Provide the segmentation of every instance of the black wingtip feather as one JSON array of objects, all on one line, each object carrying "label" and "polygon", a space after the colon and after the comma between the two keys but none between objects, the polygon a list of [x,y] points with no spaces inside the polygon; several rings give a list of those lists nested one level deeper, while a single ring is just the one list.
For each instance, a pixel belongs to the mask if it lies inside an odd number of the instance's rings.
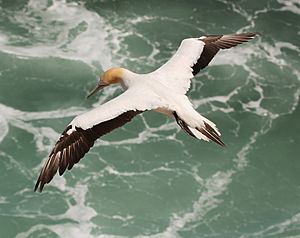
[{"label": "black wingtip feather", "polygon": [[221,140],[220,136],[208,123],[204,122],[204,127],[201,128],[197,128],[198,131],[204,135],[209,139],[213,141],[219,145],[223,147],[225,147],[225,143]]},{"label": "black wingtip feather", "polygon": [[41,173],[38,178],[34,188],[34,192],[36,192],[39,186],[40,182],[40,179]]},{"label": "black wingtip feather", "polygon": [[75,127],[69,135],[68,131],[73,127],[70,125],[66,128],[51,152],[48,159],[45,164],[38,178],[34,188],[34,191],[42,192],[44,186],[50,182],[58,171],[59,175],[63,175],[67,168],[69,171],[74,165],[79,162],[90,149],[93,146],[96,139],[129,122],[135,116],[143,112],[143,111],[134,110],[130,110],[121,114],[115,118],[107,121],[102,122],[86,130],[79,127]]},{"label": "black wingtip feather", "polygon": [[236,46],[243,43],[247,42],[252,39],[259,34],[255,32],[247,32],[249,33],[244,33],[228,35],[207,35],[207,36],[203,38],[199,38],[199,40],[204,42],[205,44],[203,50],[196,63],[192,67],[194,77],[197,73],[198,73],[210,63],[213,58],[218,52],[221,49],[228,49]]}]

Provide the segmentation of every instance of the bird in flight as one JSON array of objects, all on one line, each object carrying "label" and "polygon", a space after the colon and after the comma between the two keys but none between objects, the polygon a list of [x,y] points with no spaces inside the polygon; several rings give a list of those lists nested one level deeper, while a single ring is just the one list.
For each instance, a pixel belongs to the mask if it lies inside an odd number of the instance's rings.
[{"label": "bird in flight", "polygon": [[88,97],[94,94],[104,88],[114,84],[120,84],[125,90],[125,92],[111,100],[93,109],[74,118],[64,131],[55,145],[41,171],[35,186],[35,190],[42,191],[45,184],[49,183],[57,172],[62,175],[66,169],[70,170],[74,165],[79,162],[90,149],[98,138],[129,122],[137,115],[149,110],[153,110],[168,116],[174,118],[183,131],[195,138],[207,141],[212,141],[224,147],[224,142],[220,139],[221,134],[214,123],[197,112],[186,94],[190,86],[192,78],[207,66],[220,49],[228,49],[242,43],[249,41],[255,37],[257,33],[242,33],[240,34],[218,35],[208,35],[197,38],[192,38],[184,39],[177,51],[166,63],[156,70],[147,74],[138,74],[124,68],[112,68],[108,70],[102,75],[98,84]]}]

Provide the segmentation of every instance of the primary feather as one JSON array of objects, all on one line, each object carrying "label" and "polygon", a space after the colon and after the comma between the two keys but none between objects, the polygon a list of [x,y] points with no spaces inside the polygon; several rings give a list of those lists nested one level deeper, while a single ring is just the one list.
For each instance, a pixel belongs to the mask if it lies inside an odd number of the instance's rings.
[{"label": "primary feather", "polygon": [[122,94],[98,107],[93,109],[74,118],[64,131],[54,147],[41,171],[35,186],[35,190],[42,191],[45,184],[49,183],[57,172],[61,175],[68,169],[70,170],[75,164],[79,162],[90,149],[98,138],[129,122],[137,115],[148,110],[154,110],[174,118],[179,126],[189,135],[197,139],[210,140],[222,146],[225,145],[220,138],[221,134],[214,123],[201,115],[194,109],[192,104],[185,94],[189,89],[192,78],[201,70],[207,66],[220,49],[227,49],[248,41],[256,36],[256,33],[243,33],[232,35],[209,35],[196,38],[191,38],[183,40],[177,51],[172,58],[158,69],[148,74],[137,74],[122,68],[112,68],[104,73],[99,84],[93,93],[111,84],[120,83],[126,91]]}]

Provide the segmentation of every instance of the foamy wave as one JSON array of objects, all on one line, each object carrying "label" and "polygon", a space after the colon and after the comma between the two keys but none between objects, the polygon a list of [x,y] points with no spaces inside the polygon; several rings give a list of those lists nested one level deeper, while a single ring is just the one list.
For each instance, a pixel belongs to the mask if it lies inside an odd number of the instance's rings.
[{"label": "foamy wave", "polygon": [[241,65],[241,66],[245,65],[250,58],[256,55],[257,55],[257,50],[255,45],[249,45],[250,44],[256,44],[252,42],[250,42],[246,45],[239,46],[235,48],[225,51],[220,51],[216,57],[214,58],[210,64],[210,66],[215,65],[224,65],[228,64],[235,65]]},{"label": "foamy wave", "polygon": [[34,233],[38,231],[42,233],[46,230],[49,230],[55,233],[60,237],[69,238],[82,238],[80,237],[94,238],[95,236],[91,234],[92,229],[94,228],[94,224],[89,221],[97,214],[95,210],[85,204],[86,196],[88,190],[87,185],[83,185],[78,182],[75,187],[71,188],[64,185],[59,187],[63,189],[68,196],[75,200],[75,205],[73,201],[72,204],[68,199],[67,201],[69,208],[64,214],[55,216],[46,216],[54,220],[64,220],[62,219],[70,220],[76,222],[68,222],[63,224],[51,225],[38,224],[33,226],[28,230],[17,234],[16,238],[25,238],[29,237]]},{"label": "foamy wave", "polygon": [[[81,60],[92,66],[96,60],[104,69],[112,65],[111,52],[106,50],[106,38],[108,34],[106,30],[106,23],[98,14],[88,11],[81,4],[55,0],[49,7],[48,1],[30,0],[27,11],[18,13],[14,20],[22,25],[22,19],[26,18],[31,24],[28,29],[42,39],[51,26],[47,26],[55,19],[65,24],[57,28],[61,31],[54,41],[42,44],[36,43],[32,46],[20,47],[9,45],[9,36],[0,34],[0,44],[3,51],[28,57],[43,57],[54,56],[64,58]],[[234,164],[231,168],[225,171],[217,171],[206,179],[200,177],[196,168],[192,168],[192,176],[203,190],[190,206],[191,210],[179,212],[170,217],[169,224],[163,232],[151,235],[136,236],[136,238],[173,238],[180,237],[179,231],[187,229],[195,224],[202,224],[205,220],[206,215],[217,207],[223,202],[220,197],[226,192],[235,175],[246,168],[248,164],[247,156],[256,140],[267,132],[271,127],[274,118],[269,111],[261,107],[261,102],[264,97],[263,90],[259,83],[255,82],[255,89],[259,94],[259,99],[242,105],[244,111],[250,111],[264,117],[268,115],[267,122],[262,129],[254,132],[246,144],[242,147],[233,160]],[[76,201],[71,203],[67,198],[68,209],[65,213],[57,216],[40,215],[56,221],[65,219],[69,221],[62,224],[49,225],[39,224],[35,225],[28,230],[18,234],[16,238],[28,238],[34,233],[41,231],[49,230],[64,238],[74,237],[99,238],[121,238],[125,237],[105,234],[96,235],[92,232],[96,225],[92,222],[92,218],[97,215],[97,211],[86,203],[87,197],[88,185],[77,183],[74,188],[67,185],[65,178],[56,176],[50,185],[55,187]],[[60,134],[49,127],[35,127],[31,122],[38,119],[49,119],[73,116],[85,111],[87,109],[75,107],[63,110],[44,112],[23,112],[0,104],[0,116],[0,129],[4,128],[4,133],[0,135],[0,143],[8,132],[8,125],[12,125],[25,130],[33,134],[38,150],[47,152]],[[262,42],[258,42],[269,53],[261,52],[257,45],[244,46],[219,54],[213,64],[218,65],[229,64],[242,66],[256,80],[260,78],[247,65],[248,60],[253,56],[264,58],[271,62],[284,66],[289,64],[281,58],[283,48],[288,48],[299,52],[297,48],[288,43],[278,42],[273,46]],[[102,140],[97,142],[96,146],[103,145],[115,145],[138,144],[148,141],[152,138],[156,141],[163,140],[169,137],[159,135],[157,131],[175,131],[169,138],[176,141],[176,135],[179,130],[174,122],[165,124],[156,128],[150,128],[144,120],[145,130],[134,138],[111,142]],[[261,236],[274,233],[276,235],[281,234],[280,231],[289,227],[293,224],[299,224],[299,214],[281,223],[273,225],[258,233],[244,236],[242,238]],[[131,176],[145,176],[157,171],[170,171],[170,169],[162,167],[144,172],[120,172],[113,167],[107,166],[100,173],[107,172],[113,175],[126,177]],[[202,99],[195,99],[194,104],[198,106],[208,104],[215,101],[227,104],[240,88],[238,87],[226,95],[220,95]],[[153,49],[149,55],[150,64],[155,64],[155,55],[159,52],[154,43],[142,36],[142,38],[152,45]],[[118,88],[112,88],[104,92],[95,106],[108,99]],[[36,14],[42,16],[44,29],[41,29],[32,16]],[[118,38],[113,38],[112,43],[118,46],[121,38],[133,32],[121,32]],[[114,215],[111,217],[125,222],[133,217]],[[223,108],[215,106],[214,110],[219,110],[228,113],[233,112],[234,108]],[[300,91],[298,90],[294,98],[293,106],[294,110],[298,102]],[[150,18],[136,18],[132,23],[137,24]],[[78,33],[74,36],[67,34],[76,28]],[[148,57],[144,56],[134,59],[135,63]],[[129,51],[120,60],[120,62],[127,57],[131,59]],[[49,139],[50,143],[45,143],[45,139]],[[179,139],[177,143],[183,143]],[[114,52],[118,51],[118,47]]]},{"label": "foamy wave", "polygon": [[0,113],[0,145],[2,141],[8,133],[9,130],[8,125],[6,121]]},{"label": "foamy wave", "polygon": [[0,39],[1,51],[25,57],[50,57],[50,56],[83,61],[92,66],[98,66],[98,62],[105,70],[113,65],[111,57],[111,52],[106,42],[110,28],[103,18],[96,13],[88,10],[78,3],[72,2],[68,2],[64,0],[53,0],[51,5],[48,5],[49,1],[45,0],[30,0],[26,8],[18,12],[14,12],[10,17],[11,21],[28,30],[33,36],[33,42],[37,42],[32,45],[22,46],[14,46],[10,44],[11,38],[23,39],[19,36],[9,35],[0,32]]},{"label": "foamy wave", "polygon": [[290,11],[296,14],[299,14],[300,16],[300,9],[299,0],[277,0],[279,4],[285,5],[280,9],[286,11]]},{"label": "foamy wave", "polygon": [[241,238],[247,238],[266,237],[282,237],[299,238],[299,235],[293,235],[287,236],[286,232],[293,234],[299,233],[300,227],[300,213],[296,214],[290,218],[283,221],[279,223],[271,225],[268,227],[260,231],[250,234],[246,234],[239,237]]},{"label": "foamy wave", "polygon": [[85,111],[82,108],[74,107],[64,110],[59,110],[43,112],[26,112],[22,111],[0,104],[0,128],[1,132],[0,139],[0,143],[8,133],[9,124],[11,125],[24,130],[33,135],[36,143],[37,149],[40,151],[46,151],[48,152],[51,148],[53,144],[57,139],[60,133],[55,132],[52,128],[46,127],[40,127],[40,128],[33,126],[31,122],[35,120],[44,119],[62,118],[77,115]]},{"label": "foamy wave", "polygon": [[175,234],[190,223],[193,222],[199,222],[197,223],[203,222],[203,219],[206,215],[210,211],[218,206],[222,201],[221,199],[218,199],[218,196],[222,194],[223,192],[227,190],[227,186],[230,184],[232,175],[233,175],[233,171],[223,172],[219,171],[204,181],[203,187],[204,191],[201,194],[197,201],[194,202],[192,211],[184,214],[174,214],[174,217],[170,220],[170,225],[167,229],[167,232],[171,234]]}]

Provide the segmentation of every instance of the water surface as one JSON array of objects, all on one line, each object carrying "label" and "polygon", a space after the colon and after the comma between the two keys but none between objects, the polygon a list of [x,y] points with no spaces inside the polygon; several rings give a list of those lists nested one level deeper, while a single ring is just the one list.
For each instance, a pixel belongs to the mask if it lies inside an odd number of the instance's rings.
[{"label": "water surface", "polygon": [[[300,237],[300,146],[299,125],[300,65],[299,60],[300,4],[298,0],[208,1],[144,1],[86,1],[32,0],[5,1],[0,2],[0,233],[0,237],[35,238],[75,238],[110,238],[180,238],[251,238]],[[84,98],[97,82],[98,75],[111,66],[121,66],[140,73],[150,72],[169,59],[184,38],[200,36],[204,34],[234,33],[244,31],[256,31],[262,33],[259,38],[234,49],[219,53],[209,66],[193,82],[189,95],[198,111],[216,123],[227,146],[225,150],[212,143],[194,140],[182,132],[173,120],[149,111],[135,118],[132,123],[102,138],[80,163],[62,177],[57,176],[42,194],[33,193],[33,187],[40,169],[53,145],[65,127],[73,117],[112,98],[122,92],[119,87],[111,87],[89,101]]]}]

